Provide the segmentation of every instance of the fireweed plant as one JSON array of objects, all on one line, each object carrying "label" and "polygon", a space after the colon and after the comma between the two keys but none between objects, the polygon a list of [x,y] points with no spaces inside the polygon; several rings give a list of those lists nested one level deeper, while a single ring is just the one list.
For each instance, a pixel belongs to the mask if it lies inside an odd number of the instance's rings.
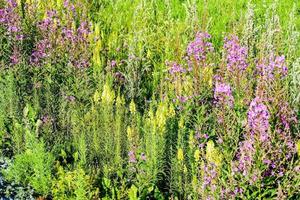
[{"label": "fireweed plant", "polygon": [[119,1],[93,0],[48,0],[0,0],[0,158],[0,199],[130,199],[286,199],[300,199],[300,158],[299,113],[300,91],[299,14],[297,10],[300,4],[291,0],[270,3],[244,0],[229,1],[162,1],[123,0]]}]

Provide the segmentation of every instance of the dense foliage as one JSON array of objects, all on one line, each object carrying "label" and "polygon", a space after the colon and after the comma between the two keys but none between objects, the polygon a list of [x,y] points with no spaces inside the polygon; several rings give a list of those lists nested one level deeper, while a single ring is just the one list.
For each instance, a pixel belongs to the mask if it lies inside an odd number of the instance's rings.
[{"label": "dense foliage", "polygon": [[296,0],[268,1],[224,0],[67,0],[0,0],[0,199],[74,199],[78,200],[93,199],[266,199],[300,199],[300,126],[298,121],[300,116],[300,2]]}]

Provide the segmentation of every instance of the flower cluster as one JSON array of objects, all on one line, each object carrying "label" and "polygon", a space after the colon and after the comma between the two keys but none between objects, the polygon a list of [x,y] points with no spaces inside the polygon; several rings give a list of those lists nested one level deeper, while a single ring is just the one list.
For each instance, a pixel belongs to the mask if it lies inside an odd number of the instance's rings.
[{"label": "flower cluster", "polygon": [[49,40],[46,38],[37,42],[35,49],[32,53],[30,60],[31,64],[36,65],[40,63],[42,59],[43,59],[49,56],[48,50],[49,51],[51,49],[51,45]]},{"label": "flower cluster", "polygon": [[[67,58],[61,58],[64,60],[68,60],[69,64],[78,68],[87,68],[89,64],[90,53],[88,52],[90,43],[89,36],[91,32],[90,25],[86,20],[82,19],[79,22],[78,28],[74,23],[73,15],[76,15],[74,5],[68,1],[64,1],[64,8],[67,9],[66,14],[66,19],[62,20],[58,15],[56,10],[48,10],[46,13],[46,18],[37,23],[37,25],[39,36],[37,39],[35,46],[30,59],[30,63],[37,66],[42,64],[49,59],[56,56],[55,63],[62,56],[67,56]],[[70,9],[72,12],[71,14]]]},{"label": "flower cluster", "polygon": [[269,133],[268,135],[269,129],[269,119],[270,117],[269,112],[266,106],[266,105],[263,104],[261,99],[258,97],[254,98],[250,104],[250,105],[247,116],[248,118],[248,126],[250,130],[251,135],[252,135],[256,134],[259,138],[261,142],[264,142],[268,140],[269,138]]},{"label": "flower cluster", "polygon": [[233,72],[241,72],[245,70],[248,66],[247,59],[248,54],[247,52],[247,48],[241,46],[239,40],[237,36],[232,36],[230,37],[226,37],[224,46],[226,58],[227,66],[228,71]]},{"label": "flower cluster", "polygon": [[204,189],[209,188],[213,191],[216,190],[215,180],[218,176],[217,167],[214,163],[209,163],[209,164],[204,166],[203,169],[203,181],[202,188]]},{"label": "flower cluster", "polygon": [[234,102],[234,100],[231,89],[230,85],[225,83],[217,82],[216,83],[214,91],[214,98],[217,106],[225,107],[227,106],[232,107]]},{"label": "flower cluster", "polygon": [[5,8],[1,9],[0,10],[0,24],[1,24],[5,26],[10,36],[11,35],[17,34],[17,39],[21,39],[22,37],[22,35],[20,35],[21,29],[21,20],[19,14],[18,15],[17,5],[16,1],[12,0],[7,0],[7,5]]},{"label": "flower cluster", "polygon": [[298,121],[294,112],[290,107],[288,102],[284,101],[286,102],[282,102],[279,106],[279,110],[278,114],[277,114],[280,120],[281,126],[282,124],[282,129],[285,131],[290,131],[291,125],[293,124],[297,124],[298,122]]},{"label": "flower cluster", "polygon": [[13,44],[12,55],[10,55],[10,62],[13,66],[19,63],[21,59],[21,54],[20,49],[17,44],[18,44],[18,41],[22,41],[24,37],[21,26],[21,19],[18,12],[17,5],[16,1],[12,0],[7,0],[7,4],[5,8],[1,9],[0,10],[0,25],[1,25],[5,28],[6,32],[6,34],[11,38],[9,39],[15,41]]},{"label": "flower cluster", "polygon": [[179,64],[175,62],[166,62],[166,63],[169,67],[169,73],[172,75],[179,73],[179,74],[181,73],[185,73],[186,71],[187,70],[183,68],[182,65]]},{"label": "flower cluster", "polygon": [[207,59],[207,55],[208,53],[213,51],[213,47],[212,43],[208,42],[208,38],[209,39],[212,37],[207,33],[198,32],[196,35],[196,38],[190,43],[189,43],[187,48],[188,62],[189,66],[191,66],[194,64],[198,65],[196,66],[203,65],[205,60]]},{"label": "flower cluster", "polygon": [[259,64],[257,65],[257,69],[261,77],[266,80],[269,80],[274,78],[274,76],[279,75],[283,77],[287,75],[288,71],[288,69],[285,63],[285,56],[278,56],[270,55],[270,56],[267,60],[265,59]]},{"label": "flower cluster", "polygon": [[136,153],[132,150],[128,152],[129,162],[130,163],[136,163],[137,161],[135,154]]},{"label": "flower cluster", "polygon": [[16,45],[13,49],[13,52],[11,56],[10,55],[11,64],[14,65],[18,64],[20,62],[21,56],[19,49]]},{"label": "flower cluster", "polygon": [[70,3],[70,1],[68,0],[64,0],[64,3],[63,4],[65,8],[70,9],[73,13],[75,11],[75,7],[74,4]]},{"label": "flower cluster", "polygon": [[239,146],[239,150],[237,156],[238,161],[235,166],[234,164],[233,172],[239,172],[243,174],[244,176],[249,175],[250,170],[254,159],[253,157],[255,153],[254,142],[254,140],[250,138],[242,142],[240,142]]}]

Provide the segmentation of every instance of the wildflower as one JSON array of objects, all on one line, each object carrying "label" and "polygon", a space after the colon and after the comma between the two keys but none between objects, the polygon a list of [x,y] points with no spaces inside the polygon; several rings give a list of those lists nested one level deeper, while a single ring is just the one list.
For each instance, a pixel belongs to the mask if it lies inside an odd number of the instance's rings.
[{"label": "wildflower", "polygon": [[244,176],[248,175],[252,165],[254,157],[253,159],[253,157],[255,153],[254,145],[254,141],[252,139],[248,139],[243,142],[240,142],[239,147],[239,151],[237,157],[238,159],[237,168],[234,169],[235,172],[241,172]]},{"label": "wildflower", "polygon": [[206,150],[206,158],[209,163],[214,163],[214,166],[215,164],[217,168],[219,171],[222,163],[222,156],[221,154],[215,146],[214,142],[211,140],[210,139],[207,143]]},{"label": "wildflower", "polygon": [[277,115],[280,120],[281,123],[283,127],[284,132],[285,131],[289,131],[290,129],[290,125],[293,124],[297,124],[297,120],[296,116],[294,112],[290,107],[288,102],[284,101],[279,104],[279,111]]},{"label": "wildflower", "polygon": [[114,60],[112,60],[111,63],[111,67],[115,67],[117,64],[118,63]]},{"label": "wildflower", "polygon": [[9,26],[8,29],[8,31],[14,33],[19,31],[19,28],[16,26]]},{"label": "wildflower", "polygon": [[69,29],[65,27],[62,29],[62,37],[63,37],[65,41],[75,42],[76,38],[74,31],[71,29]]},{"label": "wildflower", "polygon": [[175,62],[167,62],[167,66],[168,65],[170,66],[169,73],[172,74],[181,73],[185,73],[186,71],[181,65]]},{"label": "wildflower", "polygon": [[298,156],[300,156],[300,140],[298,140],[296,144],[296,147]]},{"label": "wildflower", "polygon": [[241,46],[239,41],[238,37],[233,35],[234,36],[228,37],[226,37],[225,40],[224,48],[226,52],[226,56],[227,66],[228,71],[233,72],[235,71],[240,72],[244,71],[248,66],[247,59],[247,50],[245,47]]},{"label": "wildflower", "polygon": [[15,37],[15,34],[21,32],[21,20],[20,16],[18,12],[17,5],[16,1],[12,0],[8,0],[7,2],[7,6],[5,8],[1,9],[0,10],[0,22],[6,29],[9,35]]},{"label": "wildflower", "polygon": [[261,99],[257,97],[251,102],[248,112],[248,124],[250,131],[250,132],[252,135],[257,134],[259,137],[260,141],[264,142],[268,140],[269,138],[268,132],[269,128],[269,117],[270,119],[269,113],[267,107],[263,104]]},{"label": "wildflower", "polygon": [[64,0],[64,4],[63,2],[64,8],[69,9],[74,12],[75,10],[75,6],[72,4],[71,4],[69,0]]},{"label": "wildflower", "polygon": [[45,124],[51,121],[51,117],[50,119],[49,115],[45,115],[41,117],[43,118],[41,119],[44,124]]},{"label": "wildflower", "polygon": [[87,37],[90,32],[90,27],[87,21],[82,21],[80,24],[80,25],[77,30],[78,34],[78,40],[83,41],[84,41],[86,37]]},{"label": "wildflower", "polygon": [[16,40],[21,41],[24,39],[24,35],[23,34],[19,34],[17,35],[16,36]]},{"label": "wildflower", "polygon": [[271,161],[267,159],[265,159],[264,158],[263,163],[269,165],[271,164]]},{"label": "wildflower", "polygon": [[205,189],[208,187],[213,188],[214,188],[216,179],[218,175],[217,168],[217,167],[214,163],[210,163],[203,166],[202,176],[203,174],[203,179],[202,188]]},{"label": "wildflower", "polygon": [[129,158],[129,162],[132,163],[136,163],[137,162],[135,154],[135,152],[131,150],[131,152],[130,150],[128,154]]},{"label": "wildflower", "polygon": [[199,149],[196,149],[194,153],[194,157],[196,162],[198,162],[200,159],[200,153]]},{"label": "wildflower", "polygon": [[135,114],[136,112],[136,107],[134,101],[132,100],[129,105],[129,109],[131,114]]},{"label": "wildflower", "polygon": [[177,100],[178,99],[180,103],[184,103],[187,102],[188,98],[189,97],[181,96],[177,96]]},{"label": "wildflower", "polygon": [[255,183],[257,183],[255,182],[259,179],[258,178],[256,174],[253,174],[251,177],[250,181],[250,185],[253,185]]},{"label": "wildflower", "polygon": [[272,54],[271,54],[268,59],[265,59],[260,63],[256,67],[262,79],[267,80],[272,80],[277,75],[279,75],[283,77],[287,75],[288,71],[288,69],[285,63],[285,56],[275,56]]},{"label": "wildflower", "polygon": [[176,115],[175,110],[173,104],[170,104],[168,112],[168,116],[170,117],[174,117]]},{"label": "wildflower", "polygon": [[234,193],[235,195],[242,194],[243,193],[243,189],[238,187],[236,189],[235,187]]},{"label": "wildflower", "polygon": [[115,94],[113,90],[111,90],[110,86],[107,84],[105,84],[103,88],[102,96],[101,97],[102,103],[107,104],[112,104],[114,100],[115,96]]},{"label": "wildflower", "polygon": [[223,140],[220,136],[217,141],[220,145],[221,144],[223,143]]},{"label": "wildflower", "polygon": [[31,56],[30,60],[32,64],[36,65],[40,63],[42,59],[43,59],[49,56],[48,51],[51,47],[50,42],[48,39],[41,39],[36,45],[36,47]]},{"label": "wildflower", "polygon": [[118,71],[118,72],[115,73],[114,76],[116,79],[118,81],[122,83],[123,82],[125,82],[125,77],[123,73],[122,75],[122,73]]},{"label": "wildflower", "polygon": [[217,82],[214,91],[214,98],[217,106],[227,107],[226,106],[232,107],[234,102],[234,98],[233,98],[231,89],[230,85],[225,83],[221,83]]},{"label": "wildflower", "polygon": [[184,157],[183,150],[182,148],[179,148],[177,153],[177,157],[179,161],[183,161]]},{"label": "wildflower", "polygon": [[200,139],[201,137],[201,135],[197,129],[195,136],[194,136],[196,140]]},{"label": "wildflower", "polygon": [[279,177],[283,177],[284,176],[284,172],[280,171],[278,174]]},{"label": "wildflower", "polygon": [[21,56],[19,51],[17,47],[14,47],[13,52],[14,53],[10,56],[11,62],[11,64],[14,65],[18,64],[20,61]]},{"label": "wildflower", "polygon": [[208,134],[204,133],[206,134],[204,134],[201,136],[205,139],[208,139],[209,138]]},{"label": "wildflower", "polygon": [[206,41],[212,37],[207,33],[198,32],[196,35],[196,37],[193,41],[188,44],[187,50],[188,60],[189,66],[195,63],[196,64],[198,65],[203,64],[207,57],[207,55],[208,53],[213,51],[213,47],[211,42]]},{"label": "wildflower", "polygon": [[146,161],[146,157],[145,153],[141,153],[141,156],[140,157],[142,161]]},{"label": "wildflower", "polygon": [[12,7],[14,8],[17,7],[17,4],[15,0],[7,0],[8,4]]},{"label": "wildflower", "polygon": [[54,19],[57,17],[57,12],[54,10],[49,10],[48,9],[46,18],[39,22],[38,25],[37,25],[42,34],[47,35],[48,35],[50,31],[55,32],[57,29],[57,23],[59,22],[58,19]]},{"label": "wildflower", "polygon": [[5,14],[5,9],[0,9],[0,23],[4,23],[6,20],[5,16],[6,12]]},{"label": "wildflower", "polygon": [[89,63],[88,60],[83,57],[72,61],[73,66],[74,66],[79,69],[81,69],[89,67]]}]

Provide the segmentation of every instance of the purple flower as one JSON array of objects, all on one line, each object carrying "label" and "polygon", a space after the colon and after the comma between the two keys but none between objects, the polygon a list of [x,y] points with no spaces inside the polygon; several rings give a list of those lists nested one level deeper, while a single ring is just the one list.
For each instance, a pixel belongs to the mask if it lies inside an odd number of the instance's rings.
[{"label": "purple flower", "polygon": [[48,39],[41,39],[36,45],[36,47],[31,56],[30,62],[35,65],[39,64],[41,61],[43,59],[49,56],[48,51],[51,47],[50,43]]},{"label": "purple flower", "polygon": [[18,48],[16,46],[13,50],[13,54],[10,56],[11,64],[14,65],[18,64],[20,61],[21,56]]},{"label": "purple flower", "polygon": [[50,121],[54,121],[53,120],[49,115],[44,115],[44,117],[43,115],[41,119],[44,125],[45,124],[52,122]]},{"label": "purple flower", "polygon": [[196,131],[196,132],[195,136],[194,136],[196,140],[200,139],[201,137],[201,133],[200,135],[199,131]]},{"label": "purple flower", "polygon": [[89,63],[87,59],[83,58],[79,58],[78,60],[75,60],[72,62],[73,66],[74,66],[79,69],[88,68],[90,64]]},{"label": "purple flower", "polygon": [[146,161],[146,157],[145,153],[141,153],[141,156],[140,157],[142,161]]},{"label": "purple flower", "polygon": [[19,27],[15,26],[9,26],[8,29],[9,32],[15,33],[20,31]]},{"label": "purple flower", "polygon": [[238,171],[242,173],[244,176],[249,174],[254,158],[253,157],[255,153],[254,144],[253,138],[252,140],[251,138],[239,143],[239,150],[237,155],[238,161],[237,166],[236,166],[234,171],[238,172]]},{"label": "purple flower", "polygon": [[205,164],[203,168],[204,173],[203,180],[202,188],[204,189],[209,187],[209,188],[213,189],[215,185],[213,184],[213,180],[217,178],[218,173],[217,172],[217,166],[213,163],[208,163],[210,164]]},{"label": "purple flower", "polygon": [[269,165],[271,164],[271,160],[265,159],[263,161],[264,164]]},{"label": "purple flower", "polygon": [[77,34],[77,39],[80,41],[85,41],[86,38],[90,32],[90,27],[88,23],[89,22],[83,21],[80,24],[80,25],[77,30],[78,36]]},{"label": "purple flower", "polygon": [[118,63],[114,60],[112,60],[111,63],[111,67],[115,67],[117,64]]},{"label": "purple flower", "polygon": [[44,36],[49,36],[52,32],[52,34],[57,32],[57,29],[60,22],[58,18],[57,17],[57,11],[55,10],[48,10],[47,12],[47,16],[44,20],[40,21],[37,25],[41,32]]},{"label": "purple flower", "polygon": [[134,151],[129,151],[128,155],[129,157],[129,162],[132,163],[136,163],[137,162],[136,158],[135,153]]},{"label": "purple flower", "polygon": [[207,33],[198,32],[196,35],[196,37],[193,41],[188,44],[187,50],[188,60],[189,66],[196,64],[198,65],[203,64],[207,57],[207,55],[208,53],[213,51],[213,48],[212,43],[208,42],[208,38],[209,39],[212,37]]},{"label": "purple flower", "polygon": [[169,73],[173,75],[173,74],[177,74],[178,72],[178,74],[183,73],[187,72],[186,71],[181,65],[176,63],[177,62],[167,62],[167,65],[170,66],[169,71]]},{"label": "purple flower", "polygon": [[223,140],[220,136],[217,141],[217,143],[222,144],[223,142]]},{"label": "purple flower", "polygon": [[271,80],[275,78],[273,77],[277,74],[283,77],[287,75],[288,71],[288,69],[285,63],[285,56],[274,56],[274,54],[271,54],[268,59],[265,59],[260,63],[256,67],[262,79],[267,80]]},{"label": "purple flower", "polygon": [[64,0],[64,3],[63,4],[65,8],[68,8],[69,4],[69,0]]},{"label": "purple flower", "polygon": [[255,182],[256,184],[256,182],[258,178],[256,174],[254,174],[251,176],[250,183],[252,186]]},{"label": "purple flower", "polygon": [[290,125],[295,124],[298,122],[294,111],[290,108],[289,103],[285,101],[284,101],[279,104],[279,111],[277,115],[280,120],[282,127],[282,129],[286,132],[288,132],[290,129]]},{"label": "purple flower", "polygon": [[177,100],[178,99],[180,103],[184,103],[187,102],[188,98],[188,97],[181,96],[177,96]]},{"label": "purple flower", "polygon": [[7,0],[8,4],[12,7],[14,8],[17,7],[17,4],[15,0]]},{"label": "purple flower", "polygon": [[233,98],[231,89],[230,85],[229,85],[225,83],[221,83],[217,82],[214,91],[214,98],[217,106],[225,107],[227,106],[232,107],[234,102],[234,98]]},{"label": "purple flower", "polygon": [[65,27],[62,29],[62,34],[63,38],[67,41],[73,42],[75,41],[75,37],[74,32],[72,29],[69,29]]},{"label": "purple flower", "polygon": [[53,18],[57,16],[57,11],[55,10],[51,10],[47,11],[47,14],[48,18]]},{"label": "purple flower", "polygon": [[16,34],[16,39],[20,41],[22,41],[24,39],[24,35],[22,34],[18,34],[17,36]]},{"label": "purple flower", "polygon": [[267,107],[263,104],[261,99],[257,97],[251,102],[248,112],[248,126],[252,135],[257,134],[259,137],[261,142],[264,142],[268,140],[269,138],[268,132],[269,128],[269,120],[270,116]]},{"label": "purple flower", "polygon": [[75,11],[75,7],[72,3],[71,4],[69,0],[64,0],[64,4],[63,2],[64,8],[69,9],[74,12]]},{"label": "purple flower", "polygon": [[6,14],[5,9],[0,9],[0,23],[4,23],[6,21],[5,14]]},{"label": "purple flower", "polygon": [[243,189],[238,187],[236,189],[235,187],[234,193],[235,195],[242,194],[243,193]]},{"label": "purple flower", "polygon": [[225,38],[225,42],[224,46],[227,64],[227,68],[230,72],[234,72],[234,71],[238,72],[242,72],[243,71],[248,67],[247,58],[247,50],[245,47],[241,46],[239,41],[238,37],[233,35],[233,36]]},{"label": "purple flower", "polygon": [[5,27],[7,31],[10,36],[15,36],[15,34],[21,31],[21,19],[18,12],[17,5],[16,1],[12,0],[8,0],[7,2],[7,6],[5,8],[1,9],[0,10],[0,23]]}]

